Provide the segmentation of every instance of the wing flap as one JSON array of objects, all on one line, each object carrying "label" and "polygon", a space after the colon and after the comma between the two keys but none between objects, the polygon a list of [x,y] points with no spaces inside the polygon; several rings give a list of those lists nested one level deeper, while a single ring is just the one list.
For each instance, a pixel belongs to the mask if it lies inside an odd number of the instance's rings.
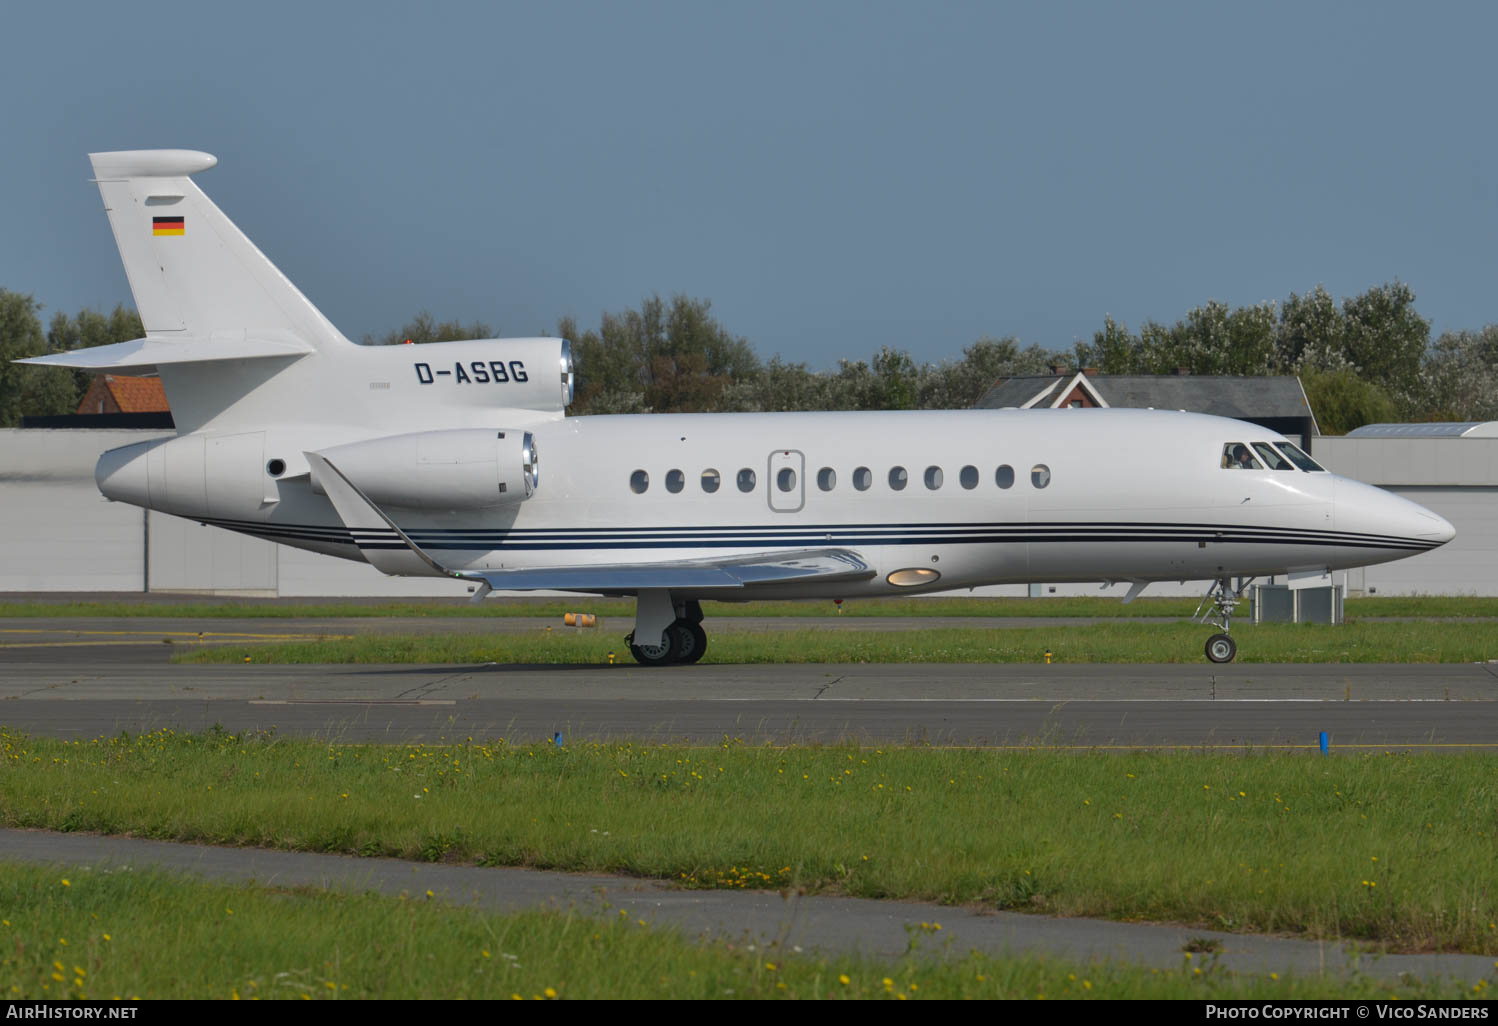
[{"label": "wing flap", "polygon": [[567,590],[612,592],[656,588],[685,590],[716,589],[740,590],[764,584],[812,581],[862,580],[875,573],[859,555],[847,549],[816,549],[749,554],[702,561],[644,564],[626,564],[460,572],[458,576],[486,582],[491,588],[502,590]]}]

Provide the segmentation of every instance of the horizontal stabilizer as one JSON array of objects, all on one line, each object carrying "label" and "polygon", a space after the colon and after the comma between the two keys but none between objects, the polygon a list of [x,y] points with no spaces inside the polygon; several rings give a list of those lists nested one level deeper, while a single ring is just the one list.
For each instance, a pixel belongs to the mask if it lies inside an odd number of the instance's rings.
[{"label": "horizontal stabilizer", "polygon": [[126,371],[141,373],[166,365],[272,357],[295,358],[313,352],[313,347],[299,340],[279,341],[247,338],[242,335],[237,338],[216,338],[170,339],[145,338],[16,361],[20,363],[69,368],[99,372]]}]

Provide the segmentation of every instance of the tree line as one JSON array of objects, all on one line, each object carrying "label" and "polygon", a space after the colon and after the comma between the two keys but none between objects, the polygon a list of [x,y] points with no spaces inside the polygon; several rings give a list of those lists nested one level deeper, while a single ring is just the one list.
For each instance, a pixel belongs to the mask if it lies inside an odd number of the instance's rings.
[{"label": "tree line", "polygon": [[[1394,281],[1337,302],[1322,286],[1283,301],[1236,307],[1210,300],[1171,324],[1147,320],[1134,330],[1108,316],[1090,341],[1052,350],[1011,337],[980,338],[963,349],[959,358],[918,364],[906,351],[884,346],[868,360],[841,360],[833,370],[817,371],[778,356],[761,360],[748,339],[733,334],[712,315],[710,301],[681,295],[646,297],[636,309],[603,313],[597,328],[581,328],[573,317],[560,320],[554,334],[571,339],[580,374],[572,414],[824,410],[954,409],[971,407],[997,379],[1046,373],[1049,366],[1096,367],[1101,374],[1299,375],[1323,432],[1337,434],[1377,420],[1498,420],[1498,325],[1430,337],[1430,322],[1417,313],[1411,287]],[[135,311],[55,313],[43,331],[40,305],[33,297],[0,288],[0,426],[16,426],[22,416],[73,412],[90,382],[88,373],[15,366],[12,359],[138,338],[144,334]],[[361,341],[373,345],[494,337],[488,323],[438,320],[425,311],[400,328]]]}]

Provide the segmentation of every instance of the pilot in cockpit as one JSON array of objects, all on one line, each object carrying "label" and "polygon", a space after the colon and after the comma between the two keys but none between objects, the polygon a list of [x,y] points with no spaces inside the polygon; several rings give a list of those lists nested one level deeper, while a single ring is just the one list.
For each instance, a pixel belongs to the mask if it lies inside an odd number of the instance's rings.
[{"label": "pilot in cockpit", "polygon": [[1259,469],[1258,463],[1245,445],[1241,443],[1228,443],[1224,448],[1223,467],[1227,469]]}]

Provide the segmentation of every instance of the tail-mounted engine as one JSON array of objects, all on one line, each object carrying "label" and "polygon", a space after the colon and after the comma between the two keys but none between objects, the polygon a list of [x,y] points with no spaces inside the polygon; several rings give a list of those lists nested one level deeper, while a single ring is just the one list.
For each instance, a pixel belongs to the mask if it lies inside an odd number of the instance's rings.
[{"label": "tail-mounted engine", "polygon": [[[425,510],[466,510],[518,504],[533,495],[539,480],[538,456],[532,433],[521,430],[459,429],[397,435],[327,448],[321,453],[376,505]],[[314,476],[313,490],[323,493]]]}]

